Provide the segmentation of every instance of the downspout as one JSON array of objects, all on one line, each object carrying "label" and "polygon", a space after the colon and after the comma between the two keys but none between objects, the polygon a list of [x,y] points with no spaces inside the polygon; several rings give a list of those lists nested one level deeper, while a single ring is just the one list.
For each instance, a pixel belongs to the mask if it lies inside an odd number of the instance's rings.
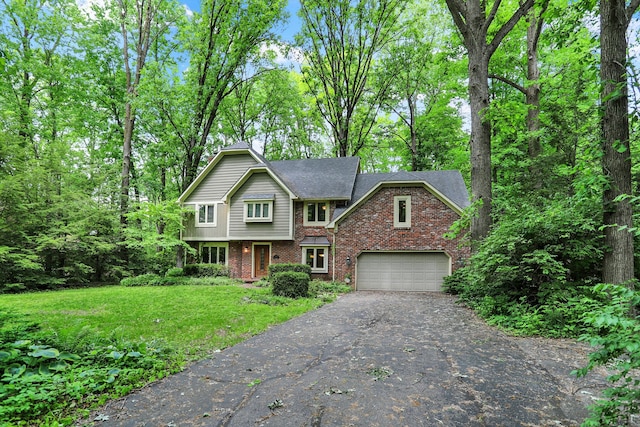
[{"label": "downspout", "polygon": [[336,260],[335,262],[336,256],[335,258],[336,250],[336,233],[328,229],[328,233],[332,235],[332,282],[335,282],[335,278]]}]

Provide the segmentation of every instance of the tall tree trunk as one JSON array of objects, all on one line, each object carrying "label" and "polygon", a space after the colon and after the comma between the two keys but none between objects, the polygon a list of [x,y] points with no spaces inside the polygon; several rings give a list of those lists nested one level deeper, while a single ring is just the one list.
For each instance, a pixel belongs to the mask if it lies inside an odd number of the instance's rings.
[{"label": "tall tree trunk", "polygon": [[532,162],[529,168],[534,188],[538,189],[542,188],[542,172],[539,165],[534,162],[542,152],[542,148],[539,134],[540,126],[540,121],[539,117],[540,109],[540,82],[539,84],[540,72],[538,62],[538,42],[542,29],[543,19],[542,15],[549,4],[549,0],[543,4],[543,10],[538,16],[533,8],[529,13],[529,26],[527,30],[527,82],[525,95],[527,107],[528,107],[526,120],[528,133],[528,152],[529,158]]},{"label": "tall tree trunk", "polygon": [[120,222],[123,227],[127,227],[128,221],[126,215],[129,209],[129,197],[131,170],[131,162],[132,142],[133,130],[135,123],[131,103],[127,101],[125,108],[124,130],[123,147],[123,157],[121,177],[120,213]]},{"label": "tall tree trunk", "polygon": [[[131,171],[132,166],[131,159],[133,134],[134,134],[136,112],[132,103],[136,96],[152,37],[151,30],[151,25],[154,21],[159,6],[162,0],[135,3],[135,21],[134,25],[137,38],[133,43],[135,51],[135,63],[132,68],[130,61],[130,44],[129,39],[130,35],[128,30],[130,9],[127,0],[118,0],[120,16],[120,28],[122,39],[122,50],[125,73],[127,98],[125,104],[125,112],[123,138],[123,160],[121,178],[120,207],[120,222],[123,229],[128,226],[127,215],[129,208],[129,198]],[[124,245],[121,246],[121,251],[123,261],[128,264],[128,254]]]},{"label": "tall tree trunk", "polygon": [[469,95],[471,114],[471,172],[472,202],[479,203],[477,215],[472,220],[470,233],[473,241],[480,241],[488,235],[491,225],[492,196],[491,137],[491,127],[485,116],[490,105],[488,79],[488,65],[492,56],[506,35],[514,28],[517,23],[533,6],[534,0],[524,0],[505,23],[490,33],[495,34],[489,39],[489,30],[497,15],[502,2],[495,0],[488,11],[485,0],[445,0],[452,15],[454,22],[461,33],[468,53]]},{"label": "tall tree trunk", "polygon": [[472,218],[471,231],[473,240],[478,241],[483,239],[488,235],[492,221],[491,215],[492,201],[492,175],[491,152],[491,126],[489,121],[484,118],[489,105],[488,60],[485,55],[484,49],[469,49],[469,86],[470,110],[472,119],[470,148],[471,156],[471,182],[472,200],[479,203],[477,215]]},{"label": "tall tree trunk", "polygon": [[626,8],[625,0],[600,0],[601,49],[601,64],[600,71],[602,83],[601,101],[603,110],[602,119],[603,156],[602,160],[603,172],[607,180],[603,195],[603,213],[605,249],[603,268],[603,282],[608,283],[633,285],[634,273],[634,251],[633,236],[630,230],[633,225],[632,216],[633,210],[629,200],[616,200],[620,195],[632,195],[631,174],[631,157],[629,135],[627,74],[626,69],[626,56],[627,46],[626,33],[632,13],[637,9],[639,1],[635,0]]}]

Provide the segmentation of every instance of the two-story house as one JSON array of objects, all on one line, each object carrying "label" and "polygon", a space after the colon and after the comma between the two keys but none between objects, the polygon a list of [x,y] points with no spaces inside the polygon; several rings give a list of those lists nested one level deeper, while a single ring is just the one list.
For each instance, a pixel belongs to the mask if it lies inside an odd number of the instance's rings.
[{"label": "two-story house", "polygon": [[247,145],[240,143],[220,150],[179,198],[179,202],[194,212],[187,216],[181,238],[198,251],[198,262],[227,264],[233,276],[249,281],[266,276],[271,263],[292,262],[310,264],[314,276],[322,279],[348,281],[357,289],[430,291],[440,289],[443,277],[450,274],[469,255],[469,249],[459,245],[458,239],[450,240],[443,236],[468,204],[468,192],[459,171],[402,172],[379,174],[364,174],[359,172],[359,157],[274,161],[267,161]]}]

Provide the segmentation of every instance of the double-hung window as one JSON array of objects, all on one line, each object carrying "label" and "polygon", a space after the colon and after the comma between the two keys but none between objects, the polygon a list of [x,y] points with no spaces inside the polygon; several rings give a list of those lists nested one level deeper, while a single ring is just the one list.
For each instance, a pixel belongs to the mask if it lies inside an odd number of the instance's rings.
[{"label": "double-hung window", "polygon": [[328,204],[325,200],[324,202],[305,202],[304,223],[305,226],[312,225],[327,225],[329,218],[329,208]]},{"label": "double-hung window", "polygon": [[200,259],[202,263],[209,264],[221,264],[225,265],[227,263],[228,243],[202,243],[200,249]]},{"label": "double-hung window", "polygon": [[216,225],[216,203],[211,203],[209,204],[198,204],[196,210],[197,213],[196,224],[197,227],[211,227]]},{"label": "double-hung window", "polygon": [[394,228],[411,228],[411,196],[394,196]]}]

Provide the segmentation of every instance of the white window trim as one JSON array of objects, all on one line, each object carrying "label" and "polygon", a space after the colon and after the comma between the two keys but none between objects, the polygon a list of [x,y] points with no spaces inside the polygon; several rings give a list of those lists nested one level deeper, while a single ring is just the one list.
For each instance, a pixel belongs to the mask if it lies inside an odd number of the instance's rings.
[{"label": "white window trim", "polygon": [[328,264],[329,264],[328,260],[329,250],[328,252],[329,246],[304,246],[302,249],[302,264],[306,264],[306,253],[307,249],[314,249],[314,259],[317,259],[317,249],[324,249],[324,267],[320,269],[312,267],[311,270],[312,273],[328,273]]},{"label": "white window trim", "polygon": [[[218,205],[217,207],[218,202],[200,202],[195,205],[195,227],[216,227],[217,225]],[[213,222],[204,222],[202,223],[199,221],[200,209],[201,206],[213,206],[214,211],[213,214]]]},{"label": "white window trim", "polygon": [[[304,201],[303,220],[303,226],[323,226],[327,225],[330,221],[330,205],[328,201],[319,201]],[[327,208],[326,207],[325,221],[308,221],[308,214],[309,204],[315,204],[316,206],[319,204],[325,204]],[[316,216],[317,218],[317,211]]]},{"label": "white window trim", "polygon": [[225,248],[225,261],[223,265],[228,265],[229,257],[229,244],[226,242],[201,242],[200,244],[198,256],[198,261],[202,263],[202,248],[205,247],[212,247],[221,248],[221,247]]},{"label": "white window trim", "polygon": [[[394,226],[396,228],[411,228],[411,196],[407,195],[403,196],[394,196],[394,210],[393,214]],[[399,214],[400,212],[399,207],[400,201],[406,201],[406,222],[399,222]]]},{"label": "white window trim", "polygon": [[[260,200],[243,200],[244,204],[243,205],[243,212],[244,222],[273,222],[273,200],[262,199]],[[269,208],[269,213],[268,217],[261,217],[257,218],[253,217],[248,217],[248,205],[254,205],[254,210],[256,204],[268,204]]]}]

